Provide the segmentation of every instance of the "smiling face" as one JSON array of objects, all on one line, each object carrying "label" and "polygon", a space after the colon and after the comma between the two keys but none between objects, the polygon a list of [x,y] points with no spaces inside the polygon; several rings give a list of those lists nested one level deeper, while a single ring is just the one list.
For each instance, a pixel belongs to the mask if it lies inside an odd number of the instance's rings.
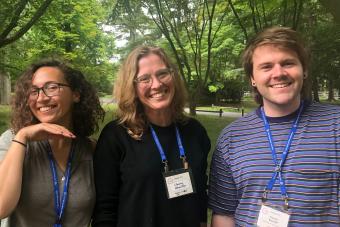
[{"label": "smiling face", "polygon": [[174,96],[175,90],[173,79],[171,78],[167,80],[162,83],[159,76],[165,70],[167,70],[167,66],[165,64],[158,55],[154,54],[150,54],[143,57],[139,60],[138,65],[139,70],[136,77],[138,81],[139,78],[145,77],[145,75],[150,75],[152,79],[151,83],[147,84],[139,83],[135,83],[137,95],[141,103],[143,104],[144,110],[149,119],[155,116],[160,115],[169,115],[171,111],[170,107]]},{"label": "smiling face", "polygon": [[[46,96],[44,92],[41,89],[38,97],[34,98],[29,97],[28,102],[30,109],[35,117],[42,123],[53,123],[61,125],[71,129],[72,125],[72,108],[74,102],[78,102],[80,97],[78,92],[73,92],[70,87],[65,86],[61,86],[58,94],[54,96],[50,97]],[[40,88],[47,84],[52,82],[56,83],[67,84],[63,74],[58,68],[54,67],[40,67],[34,74],[32,80],[32,89],[36,88]]]},{"label": "smiling face", "polygon": [[297,54],[293,51],[279,48],[273,45],[263,45],[256,48],[253,55],[253,72],[251,77],[252,85],[256,87],[258,91],[262,96],[264,109],[267,116],[282,116],[287,115],[295,111],[299,107],[300,101],[300,95],[303,83],[304,75],[303,68]]}]

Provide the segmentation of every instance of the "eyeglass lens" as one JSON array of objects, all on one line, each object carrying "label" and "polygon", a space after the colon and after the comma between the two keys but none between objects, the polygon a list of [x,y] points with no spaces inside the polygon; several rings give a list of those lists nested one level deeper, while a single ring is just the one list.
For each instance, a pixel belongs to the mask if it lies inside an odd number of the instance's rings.
[{"label": "eyeglass lens", "polygon": [[[171,77],[171,73],[170,69],[162,69],[164,70],[160,70],[155,73],[155,77],[161,82],[167,82]],[[144,74],[144,75],[137,77],[135,81],[138,83],[149,84],[151,84],[153,81],[153,77],[149,74]]]},{"label": "eyeglass lens", "polygon": [[69,85],[58,83],[46,83],[43,87],[37,88],[39,87],[33,87],[30,92],[30,97],[33,98],[37,98],[39,95],[41,90],[43,91],[46,96],[51,97],[59,94],[61,85],[62,86],[67,86]]}]

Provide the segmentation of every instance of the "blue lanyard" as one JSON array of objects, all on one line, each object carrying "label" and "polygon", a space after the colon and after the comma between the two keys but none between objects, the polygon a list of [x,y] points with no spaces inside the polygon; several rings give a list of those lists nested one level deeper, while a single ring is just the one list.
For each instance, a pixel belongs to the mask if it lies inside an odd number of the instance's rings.
[{"label": "blue lanyard", "polygon": [[[161,157],[162,161],[165,165],[165,171],[169,170],[166,168],[168,168],[166,156],[158,138],[156,133],[151,125],[150,126],[153,138],[155,142]],[[175,127],[176,131],[176,138],[179,150],[181,160],[182,159],[184,163],[185,161],[185,153],[184,148],[182,144],[181,138],[177,126]]]},{"label": "blue lanyard", "polygon": [[65,208],[67,202],[68,192],[68,188],[71,175],[71,165],[74,153],[74,143],[72,143],[70,152],[65,173],[65,180],[63,192],[62,197],[60,202],[59,186],[55,160],[53,156],[51,147],[49,143],[48,142],[49,147],[48,151],[48,155],[50,164],[50,166],[53,178],[54,196],[54,205],[57,218],[56,217],[56,222],[53,227],[62,227],[61,223]]},{"label": "blue lanyard", "polygon": [[264,112],[263,107],[260,108],[262,118],[264,123],[265,129],[269,143],[272,155],[272,158],[275,166],[275,170],[273,174],[264,191],[262,199],[266,201],[267,195],[267,193],[271,191],[276,181],[277,177],[279,178],[280,189],[281,193],[282,196],[285,201],[285,208],[288,208],[288,196],[284,180],[282,176],[282,168],[287,157],[293,138],[297,129],[298,125],[300,119],[304,104],[303,101],[302,101],[298,111],[298,114],[295,120],[292,125],[292,126],[286,145],[282,154],[281,160],[278,164],[274,143],[271,132],[269,122],[268,122]]}]

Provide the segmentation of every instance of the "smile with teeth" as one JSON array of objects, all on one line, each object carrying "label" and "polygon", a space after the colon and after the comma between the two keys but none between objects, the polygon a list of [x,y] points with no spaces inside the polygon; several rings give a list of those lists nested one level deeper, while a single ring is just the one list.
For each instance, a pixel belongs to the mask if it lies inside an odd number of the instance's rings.
[{"label": "smile with teeth", "polygon": [[47,112],[54,108],[56,106],[42,106],[44,107],[40,107],[39,110],[41,112]]},{"label": "smile with teeth", "polygon": [[291,85],[291,83],[279,83],[281,84],[276,84],[270,85],[270,87],[275,88],[280,88],[289,87],[287,86]]},{"label": "smile with teeth", "polygon": [[150,98],[161,98],[165,96],[166,95],[166,91],[162,91],[160,92],[154,93],[150,95]]}]

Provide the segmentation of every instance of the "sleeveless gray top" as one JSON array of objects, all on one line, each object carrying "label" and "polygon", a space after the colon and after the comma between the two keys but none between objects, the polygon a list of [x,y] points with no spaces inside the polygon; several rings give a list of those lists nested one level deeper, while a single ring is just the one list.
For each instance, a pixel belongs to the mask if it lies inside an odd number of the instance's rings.
[{"label": "sleeveless gray top", "polygon": [[[56,215],[54,206],[53,183],[47,151],[48,147],[47,141],[29,142],[24,161],[22,189],[20,198],[17,206],[8,219],[8,227],[15,227],[53,226],[56,219]],[[93,160],[92,145],[90,140],[86,138],[75,138],[75,151],[72,163],[70,182],[68,192],[68,200],[64,212],[62,227],[85,227],[89,226],[95,202],[95,192],[93,176]],[[0,138],[0,160],[2,160],[11,142],[13,136],[8,129]],[[64,183],[64,174],[60,168],[56,164],[59,183],[59,190],[62,194]]]}]

